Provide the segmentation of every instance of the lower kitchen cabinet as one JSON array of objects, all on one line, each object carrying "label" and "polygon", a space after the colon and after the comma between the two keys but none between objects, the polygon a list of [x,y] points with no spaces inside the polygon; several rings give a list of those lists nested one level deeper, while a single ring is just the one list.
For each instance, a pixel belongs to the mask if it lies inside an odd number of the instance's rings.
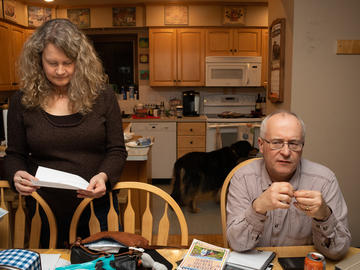
[{"label": "lower kitchen cabinet", "polygon": [[187,153],[192,152],[206,152],[206,122],[177,122],[177,158],[179,158]]}]

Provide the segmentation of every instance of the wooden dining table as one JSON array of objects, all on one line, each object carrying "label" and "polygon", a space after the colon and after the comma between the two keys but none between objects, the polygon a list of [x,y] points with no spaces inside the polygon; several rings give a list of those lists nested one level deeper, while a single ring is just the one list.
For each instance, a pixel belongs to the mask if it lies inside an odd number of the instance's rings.
[{"label": "wooden dining table", "polygon": [[[274,266],[272,270],[282,270],[282,268],[278,262],[278,257],[305,257],[308,253],[312,251],[316,251],[314,246],[288,246],[284,247],[261,247],[256,249],[263,250],[273,251],[277,254],[273,261]],[[167,249],[158,249],[157,251],[173,265],[175,270],[177,266],[176,262],[182,259],[186,253],[188,249],[176,249],[171,248]],[[35,251],[46,254],[61,254],[61,258],[65,259],[70,261],[70,250],[64,249],[40,249]],[[348,258],[357,253],[360,253],[360,248],[350,247],[349,251],[343,259]],[[326,269],[334,270],[335,266],[339,261],[326,260]]]}]

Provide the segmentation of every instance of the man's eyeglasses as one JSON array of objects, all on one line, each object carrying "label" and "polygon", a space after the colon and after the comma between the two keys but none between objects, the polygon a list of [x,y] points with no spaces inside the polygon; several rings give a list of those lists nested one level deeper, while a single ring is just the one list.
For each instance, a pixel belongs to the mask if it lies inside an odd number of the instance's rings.
[{"label": "man's eyeglasses", "polygon": [[295,141],[286,142],[282,140],[276,140],[269,141],[263,138],[260,138],[264,141],[269,144],[271,150],[279,150],[283,148],[285,144],[287,144],[289,149],[293,151],[301,151],[303,147],[304,143],[303,142]]}]

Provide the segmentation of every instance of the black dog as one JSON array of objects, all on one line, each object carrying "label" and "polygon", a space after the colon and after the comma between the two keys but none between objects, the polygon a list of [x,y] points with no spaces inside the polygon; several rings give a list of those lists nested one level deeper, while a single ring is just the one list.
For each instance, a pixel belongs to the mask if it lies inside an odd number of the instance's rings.
[{"label": "black dog", "polygon": [[239,163],[249,158],[249,154],[257,154],[257,149],[253,148],[248,141],[239,141],[229,146],[210,152],[191,152],[184,155],[175,162],[174,169],[173,191],[171,195],[180,206],[189,205],[191,211],[195,213],[199,211],[196,207],[196,198],[202,193],[213,192],[214,195],[219,192],[225,179],[230,171]]}]

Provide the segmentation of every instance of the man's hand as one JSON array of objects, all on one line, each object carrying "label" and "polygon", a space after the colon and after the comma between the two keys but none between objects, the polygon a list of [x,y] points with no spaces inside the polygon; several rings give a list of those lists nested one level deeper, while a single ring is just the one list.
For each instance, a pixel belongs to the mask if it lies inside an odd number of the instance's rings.
[{"label": "man's hand", "polygon": [[319,220],[323,221],[327,220],[330,215],[331,215],[331,211],[323,199],[322,195],[319,191],[307,190],[300,190],[295,192],[294,193],[294,194],[296,201],[294,204],[299,210],[304,211],[307,215],[316,219]]},{"label": "man's hand", "polygon": [[275,209],[280,208],[286,209],[290,207],[291,200],[294,195],[293,186],[287,182],[274,182],[269,188],[256,199],[253,203],[253,207],[256,212],[265,215],[267,211]]},{"label": "man's hand", "polygon": [[86,190],[78,190],[77,193],[77,197],[80,198],[99,198],[105,195],[106,193],[106,186],[105,184],[107,180],[107,175],[102,172],[98,174],[91,178],[89,185]]},{"label": "man's hand", "polygon": [[21,195],[25,195],[26,196],[31,195],[32,192],[36,191],[39,187],[32,185],[34,184],[30,181],[33,180],[39,180],[27,172],[25,171],[20,170],[16,172],[13,179],[15,188]]}]

